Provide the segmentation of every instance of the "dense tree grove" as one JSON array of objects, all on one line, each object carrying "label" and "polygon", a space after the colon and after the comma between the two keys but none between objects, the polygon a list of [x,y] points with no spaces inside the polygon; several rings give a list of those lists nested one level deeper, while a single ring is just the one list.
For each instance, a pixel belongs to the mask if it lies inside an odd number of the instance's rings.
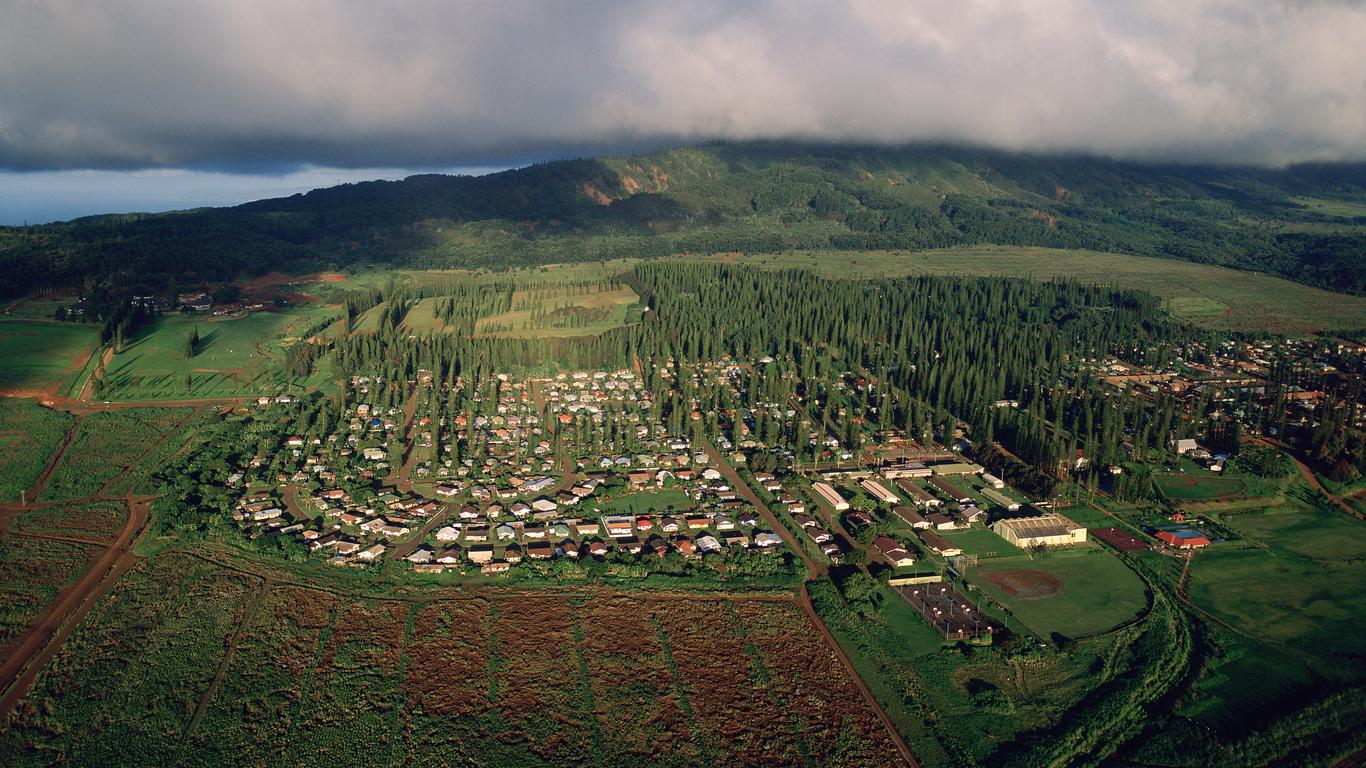
[{"label": "dense tree grove", "polygon": [[743,428],[771,445],[797,445],[796,462],[817,461],[822,447],[813,445],[820,423],[850,447],[900,431],[924,443],[967,435],[1009,480],[1046,495],[1080,453],[1096,466],[1118,463],[1124,451],[1164,450],[1174,433],[1193,434],[1196,419],[1169,401],[1107,396],[1078,367],[1081,360],[1116,355],[1140,363],[1164,349],[1177,333],[1151,296],[1065,282],[1043,283],[999,278],[955,279],[921,277],[869,282],[821,280],[807,273],[690,262],[644,262],[625,277],[649,306],[643,321],[589,339],[495,338],[467,333],[480,312],[505,307],[504,294],[483,285],[437,301],[438,313],[464,319],[454,332],[412,333],[398,324],[413,295],[400,292],[375,300],[383,309],[372,333],[356,333],[339,342],[332,352],[340,375],[375,375],[387,381],[410,381],[426,370],[464,397],[496,373],[556,364],[571,368],[635,367],[642,372],[666,423],[682,431],[694,410],[707,415],[694,426],[737,438],[742,425],[728,414],[722,391],[698,388],[678,372],[692,364],[732,358],[745,364],[742,391],[753,401],[799,403],[809,419],[779,420],[760,414]]}]

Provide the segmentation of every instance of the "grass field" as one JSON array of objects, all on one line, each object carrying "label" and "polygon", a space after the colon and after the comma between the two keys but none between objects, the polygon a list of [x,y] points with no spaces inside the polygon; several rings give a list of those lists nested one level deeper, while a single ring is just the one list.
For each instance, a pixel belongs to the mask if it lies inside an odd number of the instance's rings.
[{"label": "grass field", "polygon": [[943,531],[939,533],[951,541],[967,554],[983,557],[994,557],[1018,555],[1022,554],[1022,550],[1006,541],[991,530],[976,528],[957,530]]},{"label": "grass field", "polygon": [[0,397],[0,503],[17,501],[21,491],[31,488],[38,478],[51,455],[59,447],[73,420],[71,415],[41,407],[32,400]]},{"label": "grass field", "polygon": [[598,511],[603,515],[626,514],[638,515],[650,512],[662,512],[692,509],[693,501],[679,490],[667,490],[645,491],[631,493],[604,501],[598,507]]},{"label": "grass field", "polygon": [[[1147,606],[1144,584],[1123,562],[1109,552],[1095,550],[1078,554],[1055,554],[1041,558],[984,559],[969,577],[981,590],[1007,609],[1034,632],[1046,639],[1056,632],[1069,637],[1084,636],[1106,631],[1131,619]],[[1061,588],[1053,594],[1030,598],[1012,596],[984,576],[1005,574],[1019,571],[1037,571],[1061,582]]]},{"label": "grass field", "polygon": [[[739,257],[744,263],[781,268],[807,268],[828,277],[863,278],[908,275],[999,275],[1040,279],[1067,278],[1147,291],[1161,297],[1172,314],[1204,327],[1222,330],[1258,330],[1303,334],[1326,330],[1356,329],[1366,325],[1366,298],[1331,292],[1263,274],[1175,260],[1090,251],[996,246],[976,246],[918,252],[873,251],[867,252],[816,251],[769,255],[756,254]],[[729,261],[734,256],[716,256]]]},{"label": "grass field", "polygon": [[[322,377],[316,375],[307,381],[289,381],[280,370],[285,346],[299,341],[297,335],[325,319],[331,311],[317,307],[285,312],[257,312],[240,319],[214,319],[173,315],[163,316],[137,334],[135,338],[112,358],[101,380],[99,399],[133,401],[142,400],[234,397],[281,391],[289,385],[318,384]],[[201,338],[195,356],[187,358],[185,354],[188,337],[195,328]]]},{"label": "grass field", "polygon": [[78,376],[99,342],[99,327],[91,325],[50,321],[21,320],[0,316],[0,390],[31,392],[46,390],[64,392]]},{"label": "grass field", "polygon": [[1300,557],[1330,561],[1366,559],[1366,525],[1337,511],[1290,508],[1272,508],[1264,511],[1222,515],[1220,520],[1246,538]]},{"label": "grass field", "polygon": [[1222,499],[1239,496],[1248,490],[1246,482],[1238,478],[1218,476],[1203,472],[1198,473],[1154,473],[1153,481],[1158,491],[1169,500],[1178,501],[1193,501]]},{"label": "grass field", "polygon": [[492,598],[360,599],[285,584],[267,588],[261,579],[174,553],[145,559],[120,581],[39,676],[25,705],[0,727],[0,759],[9,766],[162,764],[199,765],[452,765],[491,766],[605,765],[898,765],[898,756],[882,726],[798,606],[786,599],[735,602],[714,598],[625,598],[594,594],[516,594]]},{"label": "grass field", "polygon": [[639,297],[630,288],[622,287],[603,290],[570,288],[540,292],[518,289],[513,295],[514,310],[481,318],[476,325],[476,332],[485,335],[501,337],[567,337],[597,335],[632,321],[639,312]]},{"label": "grass field", "polygon": [[1311,212],[1328,216],[1348,218],[1366,217],[1366,203],[1347,200],[1332,200],[1316,198],[1291,198],[1294,202],[1305,205]]}]

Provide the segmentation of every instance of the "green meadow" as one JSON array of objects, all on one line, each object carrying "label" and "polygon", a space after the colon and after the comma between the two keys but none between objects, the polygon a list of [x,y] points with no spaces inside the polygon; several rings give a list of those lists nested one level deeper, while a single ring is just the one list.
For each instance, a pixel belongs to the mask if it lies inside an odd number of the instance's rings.
[{"label": "green meadow", "polygon": [[[307,380],[290,380],[281,370],[286,347],[302,342],[298,335],[326,319],[327,310],[309,309],[286,312],[257,312],[241,318],[226,319],[176,315],[162,316],[145,328],[113,356],[101,380],[97,398],[107,400],[141,400],[248,396],[279,391],[288,387],[320,383],[323,377],[316,374]],[[194,330],[200,338],[193,356],[186,355],[187,341]]]},{"label": "green meadow", "polygon": [[0,367],[0,390],[35,391],[54,387],[63,394],[79,376],[85,364],[98,345],[99,326],[76,323],[16,319],[0,317],[0,360],[4,360],[4,365]]},{"label": "green meadow", "polygon": [[712,258],[778,268],[807,268],[827,277],[864,278],[912,275],[1006,276],[1040,279],[1078,279],[1147,291],[1164,300],[1168,312],[1200,326],[1217,330],[1260,331],[1303,334],[1325,331],[1358,329],[1366,325],[1366,297],[1331,292],[1265,274],[1179,260],[1083,250],[984,245],[921,251],[797,251],[781,254],[717,255]]}]

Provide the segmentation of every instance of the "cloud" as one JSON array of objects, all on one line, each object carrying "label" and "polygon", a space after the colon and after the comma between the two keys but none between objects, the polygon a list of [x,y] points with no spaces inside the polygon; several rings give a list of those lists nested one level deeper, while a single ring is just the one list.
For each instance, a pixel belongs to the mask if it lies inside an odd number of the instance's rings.
[{"label": "cloud", "polygon": [[526,0],[497,2],[267,0],[88,3],[63,0],[0,0],[0,167],[13,170],[190,167],[222,170],[490,164],[697,140],[779,137],[887,142],[954,140],[1031,150],[1083,151],[1132,158],[1273,164],[1366,157],[1366,4],[1325,0],[852,0],[838,4],[797,0],[604,0],[590,3]]}]

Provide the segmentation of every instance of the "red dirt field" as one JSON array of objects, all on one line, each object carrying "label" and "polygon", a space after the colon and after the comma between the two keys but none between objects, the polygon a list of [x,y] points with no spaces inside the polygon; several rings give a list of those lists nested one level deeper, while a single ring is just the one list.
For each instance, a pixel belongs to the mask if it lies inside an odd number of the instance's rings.
[{"label": "red dirt field", "polygon": [[1010,596],[1022,599],[1040,599],[1055,595],[1062,591],[1064,584],[1060,579],[1043,571],[1033,570],[1015,570],[980,574]]}]

